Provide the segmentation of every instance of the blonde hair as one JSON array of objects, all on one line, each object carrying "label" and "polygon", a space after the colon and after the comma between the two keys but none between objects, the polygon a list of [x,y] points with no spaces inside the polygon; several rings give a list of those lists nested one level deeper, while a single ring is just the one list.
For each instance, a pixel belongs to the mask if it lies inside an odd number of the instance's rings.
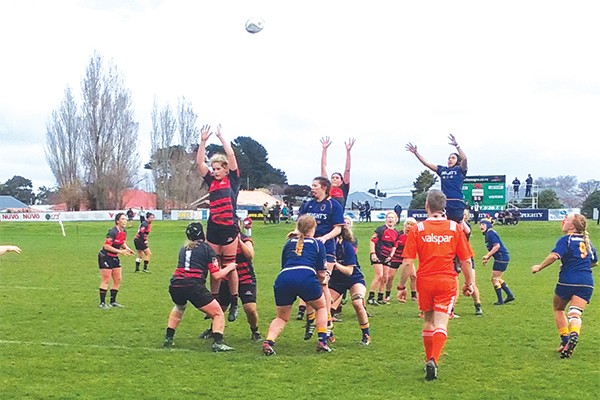
[{"label": "blonde hair", "polygon": [[585,244],[589,253],[592,251],[592,248],[587,229],[587,221],[586,217],[580,214],[576,213],[571,215],[572,217],[572,224],[576,232],[583,235]]},{"label": "blonde hair", "polygon": [[209,162],[211,166],[215,163],[220,163],[223,168],[228,167],[228,159],[225,155],[220,153],[216,153],[211,157],[210,158]]},{"label": "blonde hair", "polygon": [[404,223],[404,227],[403,229],[405,232],[405,234],[408,227],[409,229],[409,227],[417,224],[417,220],[416,219],[412,217],[407,217]]},{"label": "blonde hair", "polygon": [[287,236],[288,239],[295,238],[299,239],[296,245],[295,253],[299,256],[301,255],[303,250],[304,240],[312,230],[316,228],[317,223],[315,218],[308,214],[304,214],[297,219],[295,230],[289,233]]}]

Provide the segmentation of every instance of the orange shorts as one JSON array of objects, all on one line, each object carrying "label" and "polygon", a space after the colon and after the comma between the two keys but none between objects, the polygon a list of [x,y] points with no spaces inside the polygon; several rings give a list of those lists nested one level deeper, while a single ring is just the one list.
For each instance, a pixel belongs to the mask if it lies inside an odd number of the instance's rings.
[{"label": "orange shorts", "polygon": [[445,275],[437,275],[433,276],[417,277],[416,285],[418,293],[419,309],[424,312],[433,310],[434,311],[450,314],[455,303],[457,291],[457,280],[455,276]]}]

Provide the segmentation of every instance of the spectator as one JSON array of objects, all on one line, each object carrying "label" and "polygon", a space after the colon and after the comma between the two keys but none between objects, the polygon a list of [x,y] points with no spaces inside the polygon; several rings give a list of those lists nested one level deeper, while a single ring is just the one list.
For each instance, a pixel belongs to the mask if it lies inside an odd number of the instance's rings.
[{"label": "spectator", "polygon": [[521,183],[519,179],[516,176],[515,178],[512,182],[513,188],[513,196],[514,198],[518,198],[519,188]]},{"label": "spectator", "polygon": [[367,222],[371,222],[371,206],[369,202],[367,201],[365,201],[365,206],[364,204],[365,210],[365,221]]},{"label": "spectator", "polygon": [[396,213],[397,217],[397,223],[399,223],[401,219],[402,210],[402,206],[398,203],[397,203],[394,208],[394,212]]},{"label": "spectator", "polygon": [[265,202],[262,207],[261,210],[264,224],[267,224],[269,217],[269,207],[267,202]]},{"label": "spectator", "polygon": [[531,174],[528,174],[528,176],[525,181],[526,183],[526,188],[525,197],[530,197],[532,196],[531,192],[533,181],[533,177],[532,179]]}]

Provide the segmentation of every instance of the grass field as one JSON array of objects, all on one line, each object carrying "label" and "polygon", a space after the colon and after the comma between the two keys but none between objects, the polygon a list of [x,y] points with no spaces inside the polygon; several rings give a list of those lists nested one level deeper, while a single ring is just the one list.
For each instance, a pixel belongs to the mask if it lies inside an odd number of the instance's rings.
[{"label": "grass field", "polygon": [[[502,307],[491,305],[496,300],[490,281],[490,267],[477,262],[477,281],[482,294],[484,317],[475,317],[471,299],[461,297],[456,309],[461,318],[450,321],[449,338],[441,361],[438,381],[424,382],[421,325],[415,302],[370,308],[373,343],[367,347],[359,346],[360,331],[350,306],[344,309],[343,322],[336,325],[335,352],[328,354],[316,354],[313,341],[303,341],[303,322],[291,320],[277,343],[277,356],[263,357],[259,343],[252,342],[243,312],[238,320],[226,325],[225,342],[237,349],[229,353],[211,353],[210,342],[196,338],[209,325],[195,309],[189,307],[175,337],[176,349],[161,349],[167,317],[172,306],[167,289],[187,222],[155,221],[150,239],[153,274],[134,274],[134,257],[124,258],[123,284],[118,299],[126,308],[103,311],[97,308],[99,276],[96,257],[111,223],[67,223],[64,238],[57,223],[0,223],[0,244],[18,244],[24,252],[19,255],[11,253],[0,257],[0,399],[301,399],[333,397],[357,399],[596,399],[600,390],[600,310],[596,294],[583,315],[582,338],[572,358],[563,361],[555,351],[559,339],[553,322],[551,302],[559,263],[534,276],[529,267],[545,258],[560,235],[560,223],[522,223],[515,227],[496,227],[513,258],[505,277],[518,300]],[[253,228],[256,256],[254,262],[259,284],[258,303],[261,333],[265,334],[275,309],[271,287],[279,267],[281,246],[292,225],[265,225],[258,221]],[[355,224],[361,263],[369,284],[373,273],[368,262],[368,240],[377,224]],[[476,230],[470,239],[479,261],[484,249],[483,238]],[[600,244],[600,228],[590,222],[591,239]],[[133,244],[134,227],[129,230],[129,245]]]}]

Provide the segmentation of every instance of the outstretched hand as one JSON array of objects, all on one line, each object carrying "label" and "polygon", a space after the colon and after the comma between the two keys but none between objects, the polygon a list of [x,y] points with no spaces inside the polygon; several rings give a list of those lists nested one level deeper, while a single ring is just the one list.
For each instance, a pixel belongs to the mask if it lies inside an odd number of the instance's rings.
[{"label": "outstretched hand", "polygon": [[220,140],[222,140],[221,125],[222,124],[218,124],[217,126],[217,130],[216,135]]},{"label": "outstretched hand", "polygon": [[210,132],[210,125],[203,125],[201,128],[200,133],[200,137],[201,141],[207,141],[208,139],[212,134],[212,132]]},{"label": "outstretched hand", "polygon": [[331,141],[329,136],[326,136],[322,138],[321,137],[320,141],[322,145],[322,147],[326,149],[327,148],[331,145],[332,141]]},{"label": "outstretched hand", "polygon": [[354,144],[356,139],[354,138],[350,138],[349,137],[348,142],[345,142],[345,146],[348,152],[351,151],[352,148]]},{"label": "outstretched hand", "polygon": [[458,145],[458,144],[454,135],[453,134],[449,134],[448,138],[449,140],[449,144],[452,146],[457,147]]},{"label": "outstretched hand", "polygon": [[418,153],[417,152],[417,146],[409,142],[405,147],[406,150],[414,154]]}]

